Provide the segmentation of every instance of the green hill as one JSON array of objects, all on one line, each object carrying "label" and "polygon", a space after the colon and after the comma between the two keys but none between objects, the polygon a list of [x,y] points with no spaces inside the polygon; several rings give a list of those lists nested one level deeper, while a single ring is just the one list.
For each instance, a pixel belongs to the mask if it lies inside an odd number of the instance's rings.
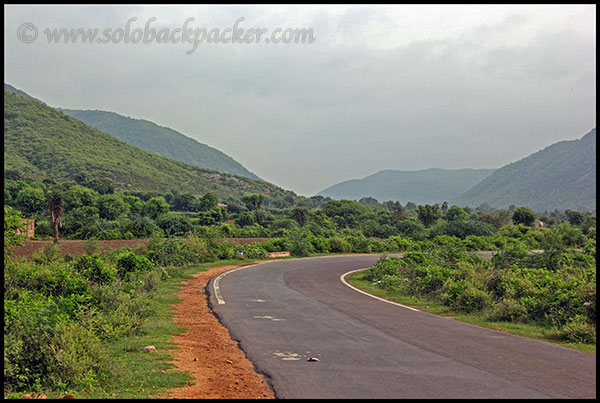
[{"label": "green hill", "polygon": [[39,102],[45,105],[46,105],[44,102],[31,96],[23,91],[16,88],[6,83],[4,83],[4,90],[25,98],[31,100]]},{"label": "green hill", "polygon": [[356,200],[370,196],[380,201],[395,200],[405,203],[410,201],[418,204],[433,203],[441,203],[457,196],[467,190],[492,173],[494,169],[469,169],[449,170],[432,168],[424,170],[410,171],[385,170],[361,179],[351,180],[334,185],[318,193],[323,196],[328,196],[335,199],[347,199]]},{"label": "green hill", "polygon": [[451,202],[456,204],[474,207],[486,202],[492,207],[505,208],[511,205],[520,206],[527,206],[536,211],[546,211],[570,209],[595,212],[596,208],[596,129],[594,128],[582,138],[578,140],[558,142],[519,161],[506,165]]},{"label": "green hill", "polygon": [[17,171],[21,176],[39,179],[51,179],[56,181],[73,180],[78,173],[87,172],[96,177],[109,179],[118,189],[131,189],[147,191],[162,191],[175,190],[197,194],[212,192],[221,197],[231,197],[238,198],[247,193],[261,193],[284,196],[296,194],[266,182],[198,167],[141,150],[46,105],[14,94],[4,90],[4,173]]},{"label": "green hill", "polygon": [[160,126],[150,121],[123,116],[113,112],[94,110],[75,110],[56,108],[62,112],[111,135],[129,144],[147,151],[190,164],[227,173],[244,176],[253,179],[259,180],[261,179],[229,156],[218,150],[184,135],[172,129]]},{"label": "green hill", "polygon": [[[77,110],[54,108],[60,111],[138,148],[179,161],[205,168],[247,177],[251,179],[262,180],[232,158],[220,151],[207,145],[203,144],[172,129],[160,126],[150,121],[126,117],[113,112],[94,110]],[[4,89],[22,97],[40,102],[45,103],[10,85],[5,83]]]}]

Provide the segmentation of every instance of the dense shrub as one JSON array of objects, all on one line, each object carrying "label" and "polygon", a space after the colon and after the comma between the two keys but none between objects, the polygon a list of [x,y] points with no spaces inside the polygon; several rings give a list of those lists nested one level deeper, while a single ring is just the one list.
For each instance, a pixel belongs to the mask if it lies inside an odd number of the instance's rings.
[{"label": "dense shrub", "polygon": [[343,238],[339,237],[336,236],[329,239],[329,250],[334,253],[347,253],[351,251],[352,247],[350,243]]},{"label": "dense shrub", "polygon": [[154,269],[154,264],[146,257],[137,255],[133,252],[129,252],[118,259],[116,267],[119,277],[124,278],[131,273],[148,271]]},{"label": "dense shrub", "polygon": [[93,283],[106,284],[115,280],[116,276],[114,269],[105,265],[97,254],[92,256],[82,255],[74,265],[74,269],[84,275],[87,279]]}]

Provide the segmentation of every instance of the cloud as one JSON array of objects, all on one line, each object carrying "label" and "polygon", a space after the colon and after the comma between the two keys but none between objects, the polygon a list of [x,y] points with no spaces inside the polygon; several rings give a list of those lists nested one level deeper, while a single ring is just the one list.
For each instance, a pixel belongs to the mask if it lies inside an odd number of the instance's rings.
[{"label": "cloud", "polygon": [[[228,154],[261,177],[304,195],[311,195],[336,182],[366,176],[383,169],[465,168],[495,168],[523,157],[557,141],[580,137],[595,125],[595,7],[496,7],[304,6],[120,7],[10,7],[6,8],[5,41],[5,81],[52,105],[71,108],[108,110],[168,126]],[[16,28],[26,20],[40,26],[120,27],[134,16],[139,24],[154,16],[162,26],[174,29],[193,16],[194,26],[228,28],[241,16],[245,17],[244,27],[311,27],[317,39],[313,44],[203,44],[192,54],[186,54],[190,44],[75,44],[19,43],[15,37]]]}]

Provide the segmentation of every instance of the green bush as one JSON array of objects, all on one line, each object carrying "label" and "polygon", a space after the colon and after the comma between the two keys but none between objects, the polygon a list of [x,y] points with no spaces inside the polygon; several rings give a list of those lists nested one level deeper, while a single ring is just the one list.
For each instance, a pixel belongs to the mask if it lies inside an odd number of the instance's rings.
[{"label": "green bush", "polygon": [[451,306],[458,311],[467,312],[467,313],[480,311],[489,306],[491,301],[489,294],[485,291],[476,287],[469,283],[461,292],[457,294],[453,304]]},{"label": "green bush", "polygon": [[74,269],[82,274],[93,283],[104,284],[110,283],[116,279],[116,272],[110,267],[106,266],[97,254],[92,256],[82,255],[74,265]]},{"label": "green bush", "polygon": [[267,251],[264,247],[262,247],[260,243],[250,243],[252,244],[247,244],[239,247],[241,248],[239,249],[243,250],[243,256],[247,258],[253,259],[257,259],[263,257]]},{"label": "green bush", "polygon": [[368,281],[381,281],[384,276],[399,276],[399,271],[398,267],[400,262],[400,259],[394,257],[382,256],[377,263],[376,263],[363,273],[363,278]]},{"label": "green bush", "polygon": [[585,317],[581,315],[577,315],[564,325],[559,328],[549,332],[547,332],[547,336],[551,338],[566,342],[585,343],[592,344],[596,344],[596,328],[595,324],[589,323]]},{"label": "green bush", "polygon": [[62,322],[57,325],[48,346],[50,360],[48,370],[48,381],[59,389],[74,388],[90,389],[109,376],[111,367],[107,348],[91,330],[75,322]]},{"label": "green bush", "polygon": [[493,321],[499,321],[516,322],[525,321],[527,317],[527,311],[523,305],[522,305],[516,300],[509,298],[505,298],[507,299],[503,299],[492,307],[490,312],[488,318]]},{"label": "green bush", "polygon": [[433,294],[437,292],[442,287],[445,282],[450,276],[452,272],[448,268],[436,266],[429,266],[425,268],[425,274],[420,279],[420,285],[419,289],[420,293],[425,294]]},{"label": "green bush", "polygon": [[352,250],[352,246],[351,245],[348,241],[343,238],[339,237],[336,236],[329,239],[329,250],[334,253],[348,253]]},{"label": "green bush", "polygon": [[55,262],[61,260],[60,249],[60,245],[52,243],[54,244],[49,244],[44,247],[41,252],[37,252],[33,253],[32,257],[32,261],[39,264]]},{"label": "green bush", "polygon": [[132,252],[129,252],[119,258],[116,265],[117,273],[120,278],[125,278],[131,273],[148,271],[154,269],[154,265],[147,257],[143,256],[139,256]]}]

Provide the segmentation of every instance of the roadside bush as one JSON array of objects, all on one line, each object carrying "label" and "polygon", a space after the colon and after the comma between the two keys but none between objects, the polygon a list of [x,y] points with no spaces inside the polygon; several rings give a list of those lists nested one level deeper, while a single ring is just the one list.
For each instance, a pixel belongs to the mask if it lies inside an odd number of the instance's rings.
[{"label": "roadside bush", "polygon": [[369,240],[363,235],[350,235],[346,237],[346,241],[350,244],[351,252],[358,253],[371,253]]},{"label": "roadside bush", "polygon": [[368,281],[381,281],[384,276],[399,276],[399,271],[398,267],[400,262],[399,258],[384,256],[382,256],[377,263],[376,263],[363,273],[363,278]]},{"label": "roadside bush", "polygon": [[546,333],[547,336],[554,339],[567,342],[595,344],[596,342],[596,326],[588,322],[585,317],[581,315],[577,315],[564,325],[551,331]]},{"label": "roadside bush", "polygon": [[487,319],[494,321],[521,322],[527,320],[527,310],[516,300],[509,298],[505,298],[492,307]]},{"label": "roadside bush", "polygon": [[369,240],[368,248],[371,253],[380,253],[392,250],[389,244],[385,242],[371,239],[372,240]]},{"label": "roadside bush", "polygon": [[143,256],[139,256],[132,252],[129,252],[118,259],[116,267],[117,269],[117,273],[120,278],[125,278],[131,273],[148,271],[154,269],[154,265],[147,257]]},{"label": "roadside bush", "polygon": [[313,246],[311,242],[312,235],[309,231],[302,229],[293,229],[289,236],[290,248],[291,255],[300,257],[307,256],[314,252]]},{"label": "roadside bush", "polygon": [[116,279],[116,272],[111,268],[106,266],[97,254],[92,256],[82,255],[74,265],[74,269],[84,275],[87,279],[93,283],[104,284],[110,283]]},{"label": "roadside bush", "polygon": [[448,268],[436,266],[430,266],[424,268],[425,274],[420,276],[419,282],[420,284],[419,289],[420,293],[425,294],[435,294],[442,287],[445,282],[450,276],[452,272]]},{"label": "roadside bush", "polygon": [[489,294],[485,291],[476,287],[471,284],[467,284],[467,286],[460,292],[456,294],[453,304],[451,306],[456,310],[469,313],[472,312],[480,311],[489,306],[491,301]]},{"label": "roadside bush", "polygon": [[348,253],[351,251],[352,247],[350,243],[346,240],[344,238],[338,237],[337,236],[329,239],[329,250],[334,253]]},{"label": "roadside bush", "polygon": [[50,360],[48,370],[48,382],[58,389],[79,388],[89,389],[108,376],[111,368],[107,349],[96,335],[89,329],[74,322],[62,322],[57,325],[48,346]]},{"label": "roadside bush", "polygon": [[266,252],[267,252],[266,249],[261,246],[260,243],[253,243],[241,246],[240,245],[240,249],[242,249],[244,253],[244,257],[252,259],[257,259],[263,257]]},{"label": "roadside bush", "polygon": [[328,239],[322,236],[313,236],[310,241],[314,250],[314,252],[319,253],[326,253],[330,251],[330,247]]},{"label": "roadside bush", "polygon": [[391,245],[391,250],[399,251],[401,252],[405,251],[409,249],[413,243],[411,239],[400,236],[393,236],[389,237],[388,241]]}]

